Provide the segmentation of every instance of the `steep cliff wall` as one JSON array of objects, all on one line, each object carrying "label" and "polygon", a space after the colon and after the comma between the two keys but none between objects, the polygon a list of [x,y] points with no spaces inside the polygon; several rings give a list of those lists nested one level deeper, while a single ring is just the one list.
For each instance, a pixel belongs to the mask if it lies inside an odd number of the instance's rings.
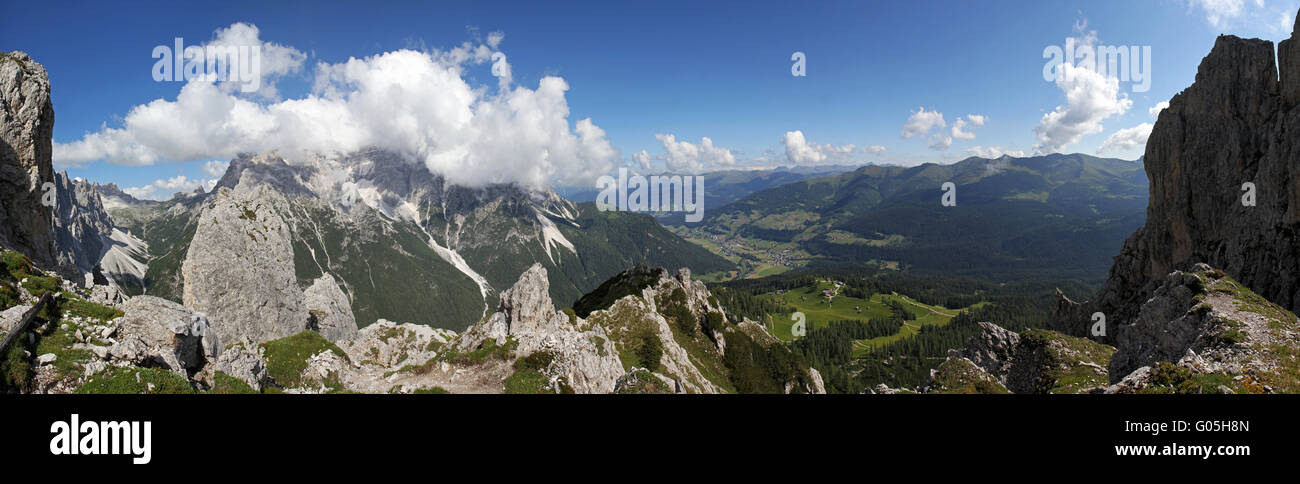
[{"label": "steep cliff wall", "polygon": [[[1055,319],[1058,329],[1073,335],[1087,335],[1093,313],[1101,311],[1112,326],[1130,321],[1168,273],[1202,263],[1219,268],[1261,296],[1293,311],[1300,309],[1300,246],[1295,239],[1300,228],[1300,101],[1300,49],[1294,36],[1281,44],[1276,64],[1272,42],[1221,35],[1210,53],[1201,61],[1195,83],[1174,97],[1160,115],[1146,144],[1145,166],[1151,185],[1146,224],[1126,241],[1099,293],[1087,303],[1077,304],[1062,298]],[[1254,196],[1254,206],[1243,202],[1248,193]]]},{"label": "steep cliff wall", "polygon": [[51,209],[41,203],[43,183],[55,181],[51,162],[54,113],[50,99],[50,87],[48,75],[44,68],[22,52],[0,53],[0,245],[27,254],[38,265],[49,267],[54,261],[54,242],[51,230]]}]

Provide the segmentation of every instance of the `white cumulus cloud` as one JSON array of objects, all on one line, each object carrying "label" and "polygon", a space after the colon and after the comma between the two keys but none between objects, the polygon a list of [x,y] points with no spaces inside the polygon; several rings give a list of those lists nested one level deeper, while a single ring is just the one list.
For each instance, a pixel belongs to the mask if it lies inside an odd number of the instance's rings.
[{"label": "white cumulus cloud", "polygon": [[656,134],[655,136],[662,144],[665,151],[664,159],[668,169],[674,171],[696,173],[706,169],[713,169],[734,165],[736,161],[730,150],[715,146],[710,138],[702,137],[700,143],[696,144],[684,141],[677,141],[674,134]]},{"label": "white cumulus cloud", "polygon": [[1099,154],[1110,152],[1124,152],[1145,145],[1153,127],[1152,123],[1142,123],[1137,126],[1130,128],[1118,130],[1107,137],[1097,151]]},{"label": "white cumulus cloud", "polygon": [[901,132],[901,138],[906,139],[924,135],[934,128],[942,128],[947,126],[942,113],[935,111],[927,111],[923,106],[911,114],[903,126]]},{"label": "white cumulus cloud", "polygon": [[951,135],[953,138],[969,140],[975,139],[976,135],[972,132],[966,130],[967,125],[978,127],[983,125],[986,121],[986,117],[982,115],[973,115],[968,115],[964,118],[958,117],[954,122],[951,128]]},{"label": "white cumulus cloud", "polygon": [[213,160],[204,163],[201,168],[205,175],[214,178],[218,178],[224,175],[229,165],[228,161]]},{"label": "white cumulus cloud", "polygon": [[[307,58],[306,54],[294,48],[261,40],[258,26],[241,22],[237,22],[229,27],[217,30],[214,34],[214,40],[203,45],[214,47],[239,47],[243,46],[258,47],[260,51],[258,73],[261,77],[256,84],[261,87],[255,92],[263,98],[270,100],[278,99],[278,92],[275,82],[279,77],[299,72]],[[232,90],[237,84],[233,82],[223,82],[223,86]]]},{"label": "white cumulus cloud", "polygon": [[54,159],[63,167],[101,160],[123,165],[150,165],[163,162],[233,157],[236,153],[277,151],[291,162],[314,154],[331,155],[375,146],[404,154],[456,184],[479,186],[492,183],[516,183],[529,188],[543,188],[554,183],[574,186],[588,183],[609,170],[620,156],[600,128],[588,118],[570,124],[566,93],[570,86],[561,77],[545,76],[533,88],[502,83],[496,91],[468,82],[465,67],[493,62],[507,67],[503,58],[492,61],[502,36],[489,34],[488,44],[466,44],[447,50],[398,50],[332,64],[318,62],[313,73],[313,92],[299,98],[266,103],[243,98],[207,79],[186,82],[175,100],[159,99],[131,108],[120,127],[104,127],[70,143],[54,143]]},{"label": "white cumulus cloud", "polygon": [[[1086,64],[1078,67],[1069,61],[1059,65],[1060,73],[1054,83],[1065,95],[1066,103],[1058,106],[1051,112],[1044,115],[1034,131],[1040,143],[1035,146],[1035,151],[1041,154],[1061,152],[1069,145],[1077,142],[1085,136],[1101,132],[1104,128],[1101,122],[1110,117],[1121,115],[1132,107],[1132,100],[1119,89],[1119,78],[1101,74]],[[1076,22],[1074,29],[1076,36],[1072,38],[1079,47],[1094,47],[1099,43],[1096,31],[1088,29],[1087,19]]]},{"label": "white cumulus cloud", "polygon": [[123,188],[123,192],[138,199],[159,200],[169,199],[177,192],[191,192],[202,185],[206,191],[216,184],[216,180],[194,180],[181,175],[173,177],[164,179],[159,179],[149,184],[142,186]]},{"label": "white cumulus cloud", "polygon": [[827,144],[819,144],[807,141],[801,130],[786,132],[781,141],[785,148],[786,157],[788,161],[797,164],[812,164],[821,163],[831,159],[838,159],[851,153],[855,149],[855,145],[851,144],[838,146]]},{"label": "white cumulus cloud", "polygon": [[1203,14],[1210,27],[1222,33],[1232,33],[1247,37],[1265,34],[1286,36],[1292,32],[1294,23],[1293,15],[1296,11],[1295,4],[1292,0],[1267,2],[1263,0],[1186,0],[1190,11],[1198,11]]},{"label": "white cumulus cloud", "polygon": [[1191,5],[1202,9],[1210,25],[1219,29],[1227,28],[1228,22],[1241,16],[1246,6],[1244,0],[1191,0]]},{"label": "white cumulus cloud", "polygon": [[1089,69],[1076,67],[1068,62],[1061,65],[1063,75],[1057,79],[1056,84],[1065,94],[1066,103],[1058,106],[1051,112],[1044,115],[1034,131],[1040,143],[1036,148],[1039,153],[1059,153],[1067,146],[1077,142],[1084,136],[1101,132],[1103,128],[1102,121],[1112,116],[1121,115],[1132,106],[1132,100],[1125,94],[1120,93],[1118,78],[1108,77]]}]

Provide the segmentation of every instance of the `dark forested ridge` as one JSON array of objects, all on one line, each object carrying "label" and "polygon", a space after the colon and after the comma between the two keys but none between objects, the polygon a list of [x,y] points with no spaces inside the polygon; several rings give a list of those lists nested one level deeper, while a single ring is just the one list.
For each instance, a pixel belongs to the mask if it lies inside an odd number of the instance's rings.
[{"label": "dark forested ridge", "polygon": [[711,290],[732,317],[761,321],[766,315],[794,312],[795,308],[781,305],[762,295],[805,287],[820,280],[833,279],[843,283],[840,294],[866,300],[874,294],[899,294],[928,305],[952,308],[969,307],[943,325],[924,325],[914,334],[866,351],[855,352],[854,342],[896,334],[905,324],[918,318],[918,308],[890,301],[891,315],[884,317],[835,320],[824,326],[809,327],[806,335],[788,343],[793,352],[821,373],[828,390],[835,393],[859,393],[881,384],[894,388],[917,388],[928,384],[930,371],[942,362],[950,349],[962,348],[979,330],[978,322],[992,322],[1013,331],[1041,327],[1046,323],[1055,287],[1061,287],[1069,293],[1087,294],[1091,287],[1070,281],[1035,281],[1003,285],[962,277],[937,277],[882,271],[878,273],[811,269],[757,279],[738,280],[711,285]]}]

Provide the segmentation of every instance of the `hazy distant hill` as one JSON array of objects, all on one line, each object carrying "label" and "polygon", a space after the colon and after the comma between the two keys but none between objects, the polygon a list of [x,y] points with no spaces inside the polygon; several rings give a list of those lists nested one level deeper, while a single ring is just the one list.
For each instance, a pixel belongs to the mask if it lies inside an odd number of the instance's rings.
[{"label": "hazy distant hill", "polygon": [[[837,265],[873,262],[924,272],[958,274],[1001,279],[1045,276],[1096,281],[1102,279],[1124,237],[1142,224],[1148,195],[1146,176],[1140,163],[1075,154],[1055,154],[1029,158],[967,159],[951,165],[926,164],[914,167],[869,166],[839,175],[805,180],[756,192],[720,208],[706,211],[705,219],[691,235],[698,239],[709,239],[723,246],[763,247],[768,253],[787,248],[797,254],[789,264]],[[956,207],[941,206],[942,183],[956,184]],[[751,250],[748,257],[762,259]]]},{"label": "hazy distant hill", "polygon": [[[826,166],[809,166],[779,167],[768,170],[730,170],[707,173],[699,176],[704,177],[706,211],[724,206],[754,192],[802,180],[833,175],[853,170],[854,166],[834,165]],[[594,202],[598,194],[598,190],[581,188],[556,189],[565,198],[578,202]],[[664,225],[680,225],[685,224],[683,213],[671,213],[653,214]]]}]

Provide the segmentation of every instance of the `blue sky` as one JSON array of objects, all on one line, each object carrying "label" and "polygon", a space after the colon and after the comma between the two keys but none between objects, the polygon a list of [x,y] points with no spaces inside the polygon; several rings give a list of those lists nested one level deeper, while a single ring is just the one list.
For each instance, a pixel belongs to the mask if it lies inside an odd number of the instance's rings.
[{"label": "blue sky", "polygon": [[[644,150],[654,169],[718,168],[801,163],[950,163],[970,156],[974,147],[1031,155],[1046,143],[1034,131],[1055,108],[1069,108],[1063,88],[1043,79],[1043,48],[1095,32],[1098,44],[1151,46],[1151,89],[1134,93],[1132,83],[1118,82],[1117,109],[1095,122],[1101,130],[1065,144],[1061,151],[1094,154],[1115,132],[1154,121],[1148,111],[1192,82],[1197,65],[1221,32],[1276,41],[1287,37],[1300,0],[897,2],[617,2],[552,5],[529,2],[474,5],[382,2],[227,2],[218,5],[138,2],[128,4],[31,2],[11,6],[0,24],[0,50],[24,50],[49,70],[56,113],[55,143],[68,145],[104,127],[120,129],[132,108],[157,100],[176,101],[184,82],[154,82],[152,49],[183,36],[188,46],[214,40],[214,32],[240,22],[257,27],[261,40],[302,52],[301,67],[276,79],[276,98],[232,94],[263,106],[312,95],[317,63],[335,64],[399,50],[446,51],[466,43],[483,44],[492,32],[505,33],[496,49],[507,54],[513,85],[535,91],[545,75],[564,79],[568,127],[576,134],[578,121],[589,117],[615,152],[580,155],[587,161],[637,164],[635,155]],[[160,153],[151,164],[97,157],[93,148],[74,161],[55,160],[73,175],[135,188],[182,174],[191,183],[212,179],[203,164],[230,158],[218,146],[181,150],[194,159],[172,159],[159,134],[131,133],[136,148]],[[517,119],[468,147],[470,159],[531,153],[526,148],[485,148],[489,140],[510,139],[512,129],[530,129]],[[462,82],[490,97],[501,93],[489,63],[467,63]],[[943,114],[944,125],[910,138],[901,137],[904,124],[921,108]],[[936,136],[950,136],[959,118],[975,139],[954,138],[946,149],[932,149]],[[792,77],[790,57],[795,50],[807,54],[807,76]],[[1103,154],[1132,160],[1141,155],[1142,145],[1121,145]],[[804,139],[791,156],[788,133],[797,129]],[[544,143],[537,147],[553,154],[566,152]],[[984,125],[974,125],[966,115],[983,117]],[[656,134],[673,134],[673,146]],[[871,146],[885,147],[881,154],[864,150]]]}]

